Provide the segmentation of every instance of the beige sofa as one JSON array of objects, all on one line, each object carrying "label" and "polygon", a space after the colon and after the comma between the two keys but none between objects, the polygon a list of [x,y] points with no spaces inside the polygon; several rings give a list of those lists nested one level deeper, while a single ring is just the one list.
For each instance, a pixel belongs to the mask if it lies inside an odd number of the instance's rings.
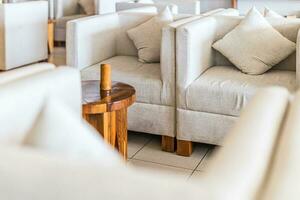
[{"label": "beige sofa", "polygon": [[[176,106],[175,99],[175,67],[176,63],[175,56],[175,49],[176,27],[193,20],[199,19],[204,16],[194,16],[190,18],[178,16],[175,22],[162,29],[161,56],[160,63],[142,63],[138,61],[137,50],[132,42],[127,35],[126,31],[151,18],[156,14],[134,13],[129,11],[99,16],[95,16],[84,19],[72,21],[68,23],[67,41],[67,65],[81,70],[82,80],[96,80],[100,78],[100,69],[99,64],[104,63],[111,64],[112,68],[112,79],[130,84],[135,87],[137,94],[137,101],[129,110],[128,116],[129,120],[128,124],[129,130],[154,134],[163,135],[163,141],[162,146],[165,151],[174,151],[174,138],[176,134],[175,125],[176,118],[175,115]],[[223,12],[227,14],[237,14],[236,10],[225,10],[221,9],[207,14],[222,14]]]},{"label": "beige sofa", "polygon": [[296,19],[292,20],[282,19],[268,19],[272,26],[291,41],[297,43],[297,51],[285,60],[280,63],[271,70],[262,75],[254,76],[245,74],[241,72],[236,68],[223,56],[212,48],[212,44],[234,28],[242,19],[242,17],[209,16],[180,27],[177,31],[177,47],[176,51],[177,65],[177,87],[177,125],[178,153],[181,155],[188,155],[192,152],[183,152],[184,149],[191,149],[192,142],[206,143],[219,145],[240,114],[240,112],[252,97],[258,88],[275,85],[284,87],[291,91],[297,90],[297,83],[300,79],[299,74],[299,43],[298,30],[300,27],[300,20]]},{"label": "beige sofa", "polygon": [[[68,21],[88,16],[79,5],[79,0],[56,0],[54,3],[54,8],[53,8],[55,24],[55,33],[54,35],[55,41],[61,42],[65,42],[66,38],[66,25]],[[115,0],[94,0],[95,10],[95,14],[100,15],[98,14],[103,14],[115,12]]]},{"label": "beige sofa", "polygon": [[[116,153],[103,143],[98,134],[85,123],[69,105],[66,96],[71,96],[75,104],[80,104],[80,95],[72,92],[80,90],[80,80],[78,71],[64,67],[46,71],[0,85],[0,120],[3,125],[0,130],[0,176],[1,198],[14,200],[21,199],[28,200],[49,199],[91,199],[176,199],[226,199],[268,199],[266,195],[275,193],[267,193],[266,188],[275,189],[269,182],[268,176],[272,168],[272,156],[277,155],[275,150],[282,128],[292,119],[297,116],[295,112],[286,114],[290,106],[290,97],[288,91],[282,88],[270,88],[260,91],[243,112],[238,122],[226,138],[222,146],[213,156],[208,169],[197,182],[183,182],[174,174],[170,177],[163,174],[156,176],[150,173],[131,168],[123,164]],[[52,93],[49,89],[49,84],[55,90],[61,90],[62,86],[72,85],[72,90],[65,88],[64,93]],[[279,187],[275,194],[282,195],[283,187]],[[289,198],[296,198],[295,193],[289,193]],[[53,84],[57,82],[69,83],[65,85]],[[16,117],[19,113],[23,113],[23,117]],[[282,184],[279,180],[276,184]],[[256,117],[259,112],[260,118]]]}]

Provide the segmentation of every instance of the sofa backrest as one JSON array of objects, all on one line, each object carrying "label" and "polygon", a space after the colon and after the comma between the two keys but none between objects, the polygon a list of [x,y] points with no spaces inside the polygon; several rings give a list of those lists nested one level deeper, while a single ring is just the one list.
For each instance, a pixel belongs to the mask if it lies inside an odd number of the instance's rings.
[{"label": "sofa backrest", "polygon": [[78,0],[55,0],[57,1],[56,4],[57,4],[56,7],[57,11],[56,9],[57,14],[55,15],[62,16],[68,16],[81,13],[80,12],[80,7],[78,3]]},{"label": "sofa backrest", "polygon": [[[285,37],[290,40],[296,43],[297,39],[298,31],[300,27],[300,20],[298,19],[285,19],[271,18],[267,18],[271,25]],[[215,41],[216,41],[222,38],[240,23],[243,18],[243,17],[220,16],[214,16],[216,27],[215,34],[216,32]],[[274,69],[296,71],[296,52],[295,52],[286,59],[274,67]],[[218,52],[214,50],[213,51],[215,54],[214,66],[215,65],[231,66],[234,65],[230,62],[222,55]]]}]

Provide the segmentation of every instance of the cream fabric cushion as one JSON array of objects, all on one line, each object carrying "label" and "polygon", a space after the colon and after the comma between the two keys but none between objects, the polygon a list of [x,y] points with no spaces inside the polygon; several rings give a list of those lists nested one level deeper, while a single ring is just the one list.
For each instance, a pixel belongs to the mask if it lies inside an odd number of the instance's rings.
[{"label": "cream fabric cushion", "polygon": [[215,113],[232,116],[239,116],[241,111],[248,103],[252,98],[258,89],[270,86],[280,86],[286,88],[291,92],[295,91],[297,87],[296,80],[296,73],[292,71],[273,70],[272,69],[261,75],[256,75],[256,76],[245,74],[234,67],[230,66],[216,66],[210,68],[206,71],[188,87],[185,96],[187,107],[190,110],[205,112],[210,113]]},{"label": "cream fabric cushion", "polygon": [[95,14],[95,4],[94,0],[79,0],[78,4],[79,2],[79,4],[87,15],[91,15]]},{"label": "cream fabric cushion", "polygon": [[134,28],[127,31],[129,37],[134,43],[138,51],[139,60],[142,62],[160,62],[160,54],[162,35],[162,27],[173,21],[173,17],[169,9],[167,7],[165,10],[156,16],[152,17],[151,19],[140,25]]},{"label": "cream fabric cushion", "polygon": [[220,40],[213,44],[213,47],[220,52],[226,57],[238,68],[245,73],[253,75],[262,74],[286,58],[295,51],[297,45],[284,37],[268,23],[268,21],[254,8],[252,8],[242,22],[235,28]]},{"label": "cream fabric cushion", "polygon": [[274,11],[266,7],[264,11],[264,15],[265,17],[280,18],[285,18]]},{"label": "cream fabric cushion", "polygon": [[[112,80],[126,83],[132,85],[136,90],[137,101],[143,103],[158,104],[162,104],[162,100],[165,99],[162,95],[162,83],[161,78],[160,63],[143,63],[138,61],[137,57],[131,56],[115,56],[115,57],[105,60],[101,63],[106,63],[112,65]],[[99,63],[87,68],[86,68],[81,71],[82,80],[100,80],[100,65]]]}]

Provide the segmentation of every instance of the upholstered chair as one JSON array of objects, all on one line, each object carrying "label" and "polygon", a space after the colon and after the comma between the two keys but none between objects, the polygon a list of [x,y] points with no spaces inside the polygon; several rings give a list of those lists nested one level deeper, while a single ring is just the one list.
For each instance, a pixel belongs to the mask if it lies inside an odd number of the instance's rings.
[{"label": "upholstered chair", "polygon": [[[201,173],[199,179],[184,181],[171,172],[167,174],[155,173],[135,168],[120,162],[118,156],[104,144],[93,130],[70,111],[57,95],[47,95],[40,86],[39,90],[36,83],[39,77],[35,77],[0,86],[0,120],[2,125],[0,131],[0,173],[1,197],[5,199],[64,199],[78,200],[84,198],[91,200],[102,199],[110,200],[117,199],[127,200],[132,199],[172,199],[176,200],[187,199],[191,200],[202,199],[269,199],[262,198],[272,165],[272,159],[276,153],[277,142],[285,121],[286,112],[289,107],[289,93],[281,88],[269,88],[260,92],[243,112],[239,120],[224,142],[224,146],[216,150],[209,161],[207,170]],[[46,77],[54,81],[75,76],[74,83],[79,84],[78,72],[64,68],[53,71],[47,76],[43,75],[39,81],[45,80]],[[287,187],[275,187],[273,194],[278,194]],[[288,193],[289,197],[299,198],[295,193]],[[21,111],[23,113],[22,117],[17,117]],[[283,179],[279,179],[277,183],[281,184]],[[116,188],[123,188],[117,192],[116,192]],[[280,173],[287,173],[285,169]],[[296,183],[293,188],[298,188]],[[260,117],[256,118],[259,112]],[[274,99],[270,103],[269,99]],[[286,158],[287,154],[282,157]]]},{"label": "upholstered chair", "polygon": [[[79,0],[54,0],[54,8],[55,30],[55,37],[54,35],[55,41],[57,41],[64,42],[66,38],[66,25],[68,21],[88,16],[81,7],[79,3],[78,4]],[[115,12],[115,0],[96,0],[94,1],[95,9],[95,14],[103,14]]]},{"label": "upholstered chair", "polygon": [[[284,87],[291,91],[296,91],[299,78],[299,54],[298,50],[283,61],[262,75],[249,75],[245,74],[240,71],[222,55],[212,48],[212,44],[221,38],[239,24],[243,17],[239,17],[210,16],[179,27],[177,31],[177,55],[177,92],[177,133],[178,145],[183,147],[178,149],[191,148],[192,142],[196,142],[212,144],[220,144],[240,114],[241,109],[248,103],[258,88],[275,85]],[[268,20],[274,28],[280,32],[285,37],[299,45],[298,31],[300,24],[300,20],[280,19],[269,18]],[[180,154],[191,154],[190,153],[178,152]]]},{"label": "upholstered chair", "polygon": [[[122,12],[100,16],[95,16],[80,20],[71,21],[68,25],[67,40],[67,61],[68,65],[81,70],[82,80],[96,80],[100,78],[100,63],[112,64],[112,77],[114,81],[120,81],[130,84],[135,87],[137,94],[137,101],[129,110],[129,130],[161,135],[163,136],[163,141],[162,145],[164,150],[174,151],[175,123],[175,64],[175,31],[176,27],[195,19],[183,18],[177,19],[171,24],[163,28],[162,35],[160,58],[160,63],[143,63],[138,60],[137,49],[127,35],[126,31],[150,19],[155,14],[148,14],[128,12]],[[165,142],[169,144],[170,148],[166,148]],[[197,19],[202,16],[196,16]]]},{"label": "upholstered chair", "polygon": [[34,1],[30,2],[14,3],[0,4],[0,14],[1,12],[0,21],[1,25],[0,30],[0,70],[7,70],[37,62],[48,58],[47,45],[47,38],[48,4],[44,1]]}]

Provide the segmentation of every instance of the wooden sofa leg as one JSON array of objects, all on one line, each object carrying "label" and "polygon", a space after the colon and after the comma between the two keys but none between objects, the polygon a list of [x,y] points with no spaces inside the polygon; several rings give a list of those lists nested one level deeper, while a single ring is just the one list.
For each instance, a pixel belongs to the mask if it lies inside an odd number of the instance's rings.
[{"label": "wooden sofa leg", "polygon": [[168,152],[175,152],[175,138],[173,137],[166,136],[162,136],[162,140],[161,145],[162,150]]},{"label": "wooden sofa leg", "polygon": [[190,141],[177,140],[177,152],[176,150],[177,155],[186,156],[188,157],[191,156],[191,155],[193,151],[193,143]]}]

